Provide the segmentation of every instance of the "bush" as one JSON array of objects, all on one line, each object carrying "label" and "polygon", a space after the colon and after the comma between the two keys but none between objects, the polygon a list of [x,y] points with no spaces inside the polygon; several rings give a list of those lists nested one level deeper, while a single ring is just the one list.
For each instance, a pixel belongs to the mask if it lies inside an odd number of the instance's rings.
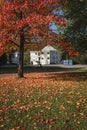
[{"label": "bush", "polygon": [[76,64],[87,64],[87,58],[83,55],[79,56],[81,57],[73,57],[72,60],[73,58],[73,63]]},{"label": "bush", "polygon": [[30,50],[28,48],[24,54],[24,65],[29,65],[30,61]]},{"label": "bush", "polygon": [[4,65],[7,64],[7,58],[6,54],[3,54],[0,58],[0,65]]}]

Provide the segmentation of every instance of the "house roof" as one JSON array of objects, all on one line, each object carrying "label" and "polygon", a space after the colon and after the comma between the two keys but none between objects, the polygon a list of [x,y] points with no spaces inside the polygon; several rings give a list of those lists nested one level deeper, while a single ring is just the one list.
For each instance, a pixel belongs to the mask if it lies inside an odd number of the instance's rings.
[{"label": "house roof", "polygon": [[48,45],[44,47],[41,51],[48,51],[55,50],[55,51],[57,50],[50,45]]}]

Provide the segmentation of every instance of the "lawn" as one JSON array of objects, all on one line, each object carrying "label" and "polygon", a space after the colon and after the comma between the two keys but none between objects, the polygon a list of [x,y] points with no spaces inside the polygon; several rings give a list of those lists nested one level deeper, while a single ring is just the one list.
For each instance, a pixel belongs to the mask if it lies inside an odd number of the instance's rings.
[{"label": "lawn", "polygon": [[51,72],[47,73],[35,73],[25,74],[25,77],[21,79],[17,79],[16,75],[4,76],[0,77],[0,129],[3,130],[87,130],[87,73],[77,72],[60,73],[56,72]]}]

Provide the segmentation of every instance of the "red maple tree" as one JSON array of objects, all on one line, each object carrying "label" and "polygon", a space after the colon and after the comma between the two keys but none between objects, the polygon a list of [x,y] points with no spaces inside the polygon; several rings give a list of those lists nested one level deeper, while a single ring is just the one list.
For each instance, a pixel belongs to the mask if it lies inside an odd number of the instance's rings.
[{"label": "red maple tree", "polygon": [[49,25],[49,23],[55,21],[59,24],[64,25],[64,22],[60,18],[55,16],[52,12],[54,10],[58,8],[59,4],[61,4],[65,1],[63,0],[2,0],[0,3],[0,54],[4,53],[5,49],[4,49],[7,44],[13,45],[13,44],[17,46],[19,49],[19,62],[18,73],[18,77],[23,77],[23,67],[24,49],[24,45],[27,41],[27,37],[31,36],[40,35],[41,35],[41,27],[42,29],[44,25],[45,26]]}]

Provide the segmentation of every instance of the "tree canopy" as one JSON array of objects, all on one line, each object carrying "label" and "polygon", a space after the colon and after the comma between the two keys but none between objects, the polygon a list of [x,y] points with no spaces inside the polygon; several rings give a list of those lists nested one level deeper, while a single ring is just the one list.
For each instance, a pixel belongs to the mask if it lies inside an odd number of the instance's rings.
[{"label": "tree canopy", "polygon": [[[11,45],[12,47],[13,45],[17,46],[19,49],[19,62],[18,75],[19,77],[23,77],[23,68],[24,50],[24,44],[27,43],[31,43],[32,40],[33,42],[32,38],[35,39],[39,36],[39,37],[42,36],[42,31],[43,33],[45,29],[48,30],[49,30],[49,23],[53,22],[54,21],[58,23],[59,24],[63,25],[64,23],[64,21],[62,17],[59,17],[52,13],[53,11],[54,10],[58,8],[64,1],[65,0],[2,0],[0,3],[0,54],[4,53],[5,51],[5,46],[10,45],[10,49],[12,49]],[[9,50],[9,47],[8,48]]]},{"label": "tree canopy", "polygon": [[79,51],[83,53],[83,51],[84,53],[86,49],[87,51],[87,0],[66,0],[66,1],[64,5],[64,9],[63,7],[65,14],[65,16],[68,22],[67,27],[65,30],[64,34],[64,38],[67,42],[68,41],[73,45],[74,49]]}]

